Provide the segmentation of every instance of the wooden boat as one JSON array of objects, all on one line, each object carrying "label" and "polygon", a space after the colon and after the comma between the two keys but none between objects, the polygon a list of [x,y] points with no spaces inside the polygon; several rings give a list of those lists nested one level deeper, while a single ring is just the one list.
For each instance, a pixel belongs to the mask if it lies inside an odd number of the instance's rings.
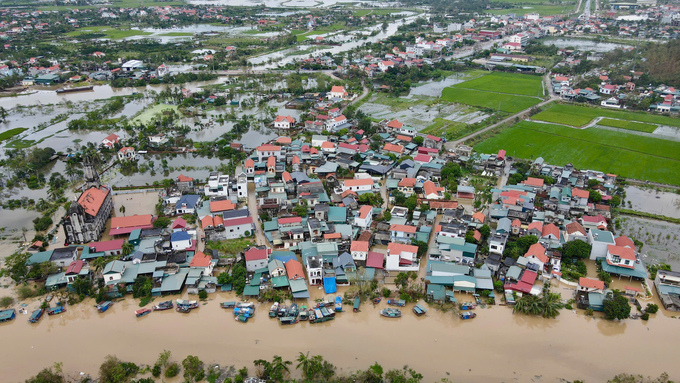
[{"label": "wooden boat", "polygon": [[304,321],[308,320],[309,318],[309,311],[308,311],[306,306],[304,305],[303,304],[300,308],[300,311],[299,320]]},{"label": "wooden boat", "polygon": [[58,94],[75,92],[82,91],[86,91],[93,90],[93,86],[80,86],[82,87],[68,88],[63,88],[56,90],[57,95]]},{"label": "wooden boat", "polygon": [[255,311],[254,307],[236,307],[233,312],[235,316],[243,315],[246,316],[250,317],[254,316]]},{"label": "wooden boat", "polygon": [[404,301],[406,300],[389,299],[387,302],[388,304],[393,306],[404,307],[406,302]]},{"label": "wooden boat", "polygon": [[416,304],[413,309],[413,311],[417,316],[421,316],[427,313],[427,309],[419,304]]},{"label": "wooden boat", "polygon": [[287,317],[283,317],[279,318],[282,325],[285,325],[298,323],[298,321],[296,317],[290,316],[285,316]]},{"label": "wooden boat", "polygon": [[340,296],[336,296],[335,301],[335,308],[334,308],[336,312],[342,312],[343,310],[342,298]]},{"label": "wooden boat", "polygon": [[178,305],[176,308],[176,311],[183,313],[188,313],[193,309],[188,306],[182,306]]},{"label": "wooden boat", "polygon": [[229,302],[222,302],[220,305],[221,308],[226,309],[233,308],[236,306],[236,302],[232,301],[227,301]]},{"label": "wooden boat", "polygon": [[465,313],[460,313],[459,315],[462,320],[472,319],[476,317],[476,313],[472,312],[463,312]]},{"label": "wooden boat", "polygon": [[135,312],[136,317],[141,317],[147,315],[152,312],[152,310],[148,308],[144,308],[136,311]]},{"label": "wooden boat", "polygon": [[60,314],[66,311],[66,309],[62,306],[58,306],[51,308],[47,309],[47,314],[51,316],[51,315],[55,315]]},{"label": "wooden boat", "polygon": [[190,309],[198,308],[199,306],[198,302],[194,300],[190,301],[177,299],[179,300],[176,301],[178,307],[182,306]]},{"label": "wooden boat", "polygon": [[269,316],[270,318],[274,318],[277,317],[279,305],[279,302],[274,302],[270,308],[269,312]]},{"label": "wooden boat", "polygon": [[96,308],[98,312],[102,313],[108,310],[113,304],[114,303],[110,301],[106,301],[96,305]]},{"label": "wooden boat", "polygon": [[353,307],[353,312],[359,312],[360,304],[361,300],[358,296],[354,298]]},{"label": "wooden boat", "polygon": [[33,311],[31,315],[28,320],[31,323],[37,323],[41,318],[45,311],[44,309],[39,309],[34,311]]},{"label": "wooden boat", "polygon": [[321,310],[326,308],[321,308],[323,309],[317,309],[313,310],[313,312],[310,316],[309,322],[313,324],[316,323],[320,323],[332,320],[334,319],[334,316],[329,315],[325,316]]},{"label": "wooden boat", "polygon": [[385,308],[380,311],[380,315],[389,318],[400,318],[402,314],[400,310],[398,309],[389,308]]},{"label": "wooden boat", "polygon": [[380,303],[381,302],[381,298],[379,297],[375,297],[377,298],[374,298],[372,302],[373,302],[374,305],[376,305]]},{"label": "wooden boat", "polygon": [[170,309],[174,308],[174,305],[172,301],[163,301],[165,302],[160,302],[159,304],[152,307],[154,311],[161,311]]},{"label": "wooden boat", "polygon": [[8,309],[4,310],[0,310],[0,322],[4,322],[9,321],[15,319],[16,315],[16,310],[14,309]]},{"label": "wooden boat", "polygon": [[472,310],[476,308],[476,305],[470,302],[464,302],[466,303],[461,303],[460,307],[462,311],[463,310]]},{"label": "wooden boat", "polygon": [[286,316],[286,315],[288,311],[288,307],[286,305],[280,304],[279,307],[277,314],[278,317],[282,317]]},{"label": "wooden boat", "polygon": [[290,307],[287,314],[288,317],[292,317],[297,318],[297,317],[299,313],[298,305],[296,303],[292,303]]}]

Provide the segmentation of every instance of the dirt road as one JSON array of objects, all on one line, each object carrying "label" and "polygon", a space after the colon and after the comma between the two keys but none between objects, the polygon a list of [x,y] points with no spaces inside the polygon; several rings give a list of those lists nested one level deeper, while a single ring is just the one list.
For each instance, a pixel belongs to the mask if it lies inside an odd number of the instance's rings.
[{"label": "dirt road", "polygon": [[266,238],[262,229],[257,208],[257,201],[255,189],[255,184],[249,181],[248,186],[248,207],[251,217],[253,217],[253,222],[255,227],[255,231],[256,241],[257,245],[265,245],[269,247],[272,247],[268,240]]}]

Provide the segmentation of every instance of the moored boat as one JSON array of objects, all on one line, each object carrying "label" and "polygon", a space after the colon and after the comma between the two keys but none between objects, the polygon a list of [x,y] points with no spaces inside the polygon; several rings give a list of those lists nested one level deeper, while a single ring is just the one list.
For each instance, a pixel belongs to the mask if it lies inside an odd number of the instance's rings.
[{"label": "moored boat", "polygon": [[338,312],[342,312],[343,310],[342,298],[340,296],[336,296],[335,301],[335,311]]},{"label": "moored boat", "polygon": [[296,303],[292,303],[290,307],[287,314],[288,317],[292,317],[297,318],[297,317],[299,313],[298,305]]},{"label": "moored boat", "polygon": [[472,310],[476,308],[476,305],[470,302],[464,302],[466,303],[461,303],[460,306],[461,310]]},{"label": "moored boat", "polygon": [[31,315],[28,320],[31,323],[36,323],[40,320],[43,315],[45,311],[44,309],[40,309],[33,311]]},{"label": "moored boat", "polygon": [[475,318],[477,314],[473,312],[465,312],[459,314],[460,318],[464,320]]},{"label": "moored boat", "polygon": [[285,316],[287,317],[281,317],[280,319],[280,323],[283,325],[299,323],[296,317],[290,316]]},{"label": "moored boat", "polygon": [[270,318],[274,318],[277,317],[279,305],[279,302],[274,302],[270,308],[269,312],[269,316]]},{"label": "moored boat", "polygon": [[397,318],[401,317],[402,313],[399,309],[389,308],[385,308],[380,311],[380,315],[385,317],[392,318]]},{"label": "moored boat", "polygon": [[236,307],[233,312],[235,316],[243,315],[249,317],[255,316],[254,315],[255,310],[254,307]]},{"label": "moored boat", "polygon": [[190,309],[194,309],[199,307],[199,305],[197,301],[193,300],[192,301],[176,299],[178,300],[176,302],[179,309],[180,305],[182,307]]},{"label": "moored boat", "polygon": [[308,320],[309,318],[309,311],[308,311],[306,306],[304,305],[303,304],[300,308],[300,311],[299,320],[304,321]]},{"label": "moored boat", "polygon": [[286,315],[288,311],[288,307],[286,305],[280,304],[279,307],[277,314],[278,317],[282,317],[286,316]]},{"label": "moored boat", "polygon": [[220,305],[221,308],[226,309],[233,308],[236,306],[236,302],[232,301],[227,301],[229,302],[222,302]]},{"label": "moored boat", "polygon": [[379,297],[375,297],[377,298],[374,298],[372,302],[373,302],[374,305],[376,305],[380,303],[381,302],[381,298]]},{"label": "moored boat", "polygon": [[136,317],[141,317],[147,315],[152,312],[152,310],[148,308],[142,308],[144,309],[136,310],[135,313]]},{"label": "moored boat", "polygon": [[358,296],[354,298],[353,307],[353,312],[359,312],[359,311],[361,300],[359,296]]},{"label": "moored boat", "polygon": [[3,322],[15,319],[16,315],[16,310],[14,309],[8,309],[0,311],[0,322]]},{"label": "moored boat", "polygon": [[51,308],[47,309],[47,314],[51,316],[51,315],[55,315],[60,314],[66,311],[66,309],[62,306],[58,306]]},{"label": "moored boat", "polygon": [[427,309],[423,306],[419,304],[416,304],[413,309],[413,311],[417,316],[421,316],[427,313]]},{"label": "moored boat", "polygon": [[157,305],[155,305],[152,307],[154,311],[161,311],[170,309],[174,308],[174,305],[172,301],[163,301],[165,302],[161,302]]},{"label": "moored boat", "polygon": [[58,94],[75,92],[93,90],[93,86],[80,86],[82,87],[68,88],[63,88],[56,90],[57,95]]},{"label": "moored boat", "polygon": [[98,312],[102,313],[106,311],[112,306],[113,302],[109,301],[105,301],[101,303],[96,305],[96,308]]},{"label": "moored boat", "polygon": [[404,301],[406,300],[389,299],[387,302],[388,304],[393,306],[404,307],[406,302]]},{"label": "moored boat", "polygon": [[245,323],[248,321],[249,317],[245,315],[237,315],[235,318],[235,320],[240,322]]}]

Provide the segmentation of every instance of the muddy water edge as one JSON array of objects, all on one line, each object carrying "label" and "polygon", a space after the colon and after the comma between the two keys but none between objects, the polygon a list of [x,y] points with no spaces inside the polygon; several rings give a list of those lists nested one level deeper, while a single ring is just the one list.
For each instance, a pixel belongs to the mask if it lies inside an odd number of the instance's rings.
[{"label": "muddy water edge", "polygon": [[[0,324],[4,347],[0,348],[0,359],[4,382],[20,382],[55,362],[64,362],[64,372],[75,374],[82,371],[95,376],[105,355],[113,354],[124,360],[152,364],[162,350],[170,350],[178,362],[188,355],[197,355],[206,363],[251,367],[254,360],[278,355],[293,361],[299,351],[322,355],[344,372],[364,369],[376,361],[386,368],[400,368],[407,365],[423,374],[426,381],[437,381],[445,377],[457,382],[502,381],[530,381],[541,375],[543,381],[582,379],[589,382],[605,381],[622,372],[657,375],[664,371],[676,378],[680,376],[674,353],[658,351],[680,342],[679,321],[662,310],[647,322],[636,320],[613,322],[584,316],[581,312],[563,310],[556,320],[512,314],[511,308],[499,306],[477,310],[478,318],[463,322],[452,313],[442,313],[431,308],[426,317],[416,317],[411,313],[412,304],[408,304],[401,319],[380,318],[378,311],[385,305],[362,304],[360,313],[340,312],[334,321],[314,325],[304,322],[291,326],[282,326],[267,316],[268,304],[260,305],[254,318],[246,324],[234,321],[232,313],[219,307],[219,302],[236,299],[232,293],[216,293],[206,304],[186,315],[174,311],[156,312],[138,319],[133,312],[139,308],[136,300],[129,298],[117,302],[106,313],[98,314],[92,300],[87,300],[59,316],[47,317],[37,324],[27,324],[27,315],[19,315],[15,321]],[[321,294],[315,288],[311,288],[312,296]],[[470,296],[459,296],[459,301],[469,300]]]}]

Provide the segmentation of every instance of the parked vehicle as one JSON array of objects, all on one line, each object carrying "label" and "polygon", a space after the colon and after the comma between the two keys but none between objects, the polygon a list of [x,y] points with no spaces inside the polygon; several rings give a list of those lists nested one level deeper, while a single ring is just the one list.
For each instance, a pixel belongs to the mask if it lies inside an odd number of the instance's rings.
[{"label": "parked vehicle", "polygon": [[402,314],[400,310],[399,309],[389,308],[385,308],[380,311],[380,315],[389,318],[400,318]]},{"label": "parked vehicle", "polygon": [[145,308],[135,311],[135,314],[137,318],[147,315],[152,312],[152,310],[147,308]]},{"label": "parked vehicle", "polygon": [[406,300],[389,299],[387,302],[388,304],[393,306],[404,307],[406,302],[404,301]]},{"label": "parked vehicle", "polygon": [[47,310],[47,314],[51,316],[51,315],[55,315],[60,314],[66,311],[66,309],[62,306],[55,306],[57,307],[50,308]]},{"label": "parked vehicle", "polygon": [[427,309],[423,306],[419,304],[416,304],[413,309],[413,311],[417,316],[421,316],[427,313]]},{"label": "parked vehicle", "polygon": [[40,309],[33,311],[31,315],[28,320],[31,323],[36,323],[40,320],[43,315],[45,311],[44,309]]},{"label": "parked vehicle", "polygon": [[157,305],[155,305],[152,307],[154,311],[161,311],[171,309],[175,308],[174,307],[174,305],[172,301],[163,301],[165,302],[161,302]]},{"label": "parked vehicle", "polygon": [[96,308],[98,312],[102,313],[108,310],[113,304],[114,303],[110,301],[106,301],[96,305]]},{"label": "parked vehicle", "polygon": [[279,302],[274,302],[274,303],[270,308],[269,312],[269,316],[270,318],[274,318],[277,317],[278,314]]},{"label": "parked vehicle", "polygon": [[465,312],[459,314],[460,318],[464,320],[471,319],[475,318],[477,314],[473,312]]}]

